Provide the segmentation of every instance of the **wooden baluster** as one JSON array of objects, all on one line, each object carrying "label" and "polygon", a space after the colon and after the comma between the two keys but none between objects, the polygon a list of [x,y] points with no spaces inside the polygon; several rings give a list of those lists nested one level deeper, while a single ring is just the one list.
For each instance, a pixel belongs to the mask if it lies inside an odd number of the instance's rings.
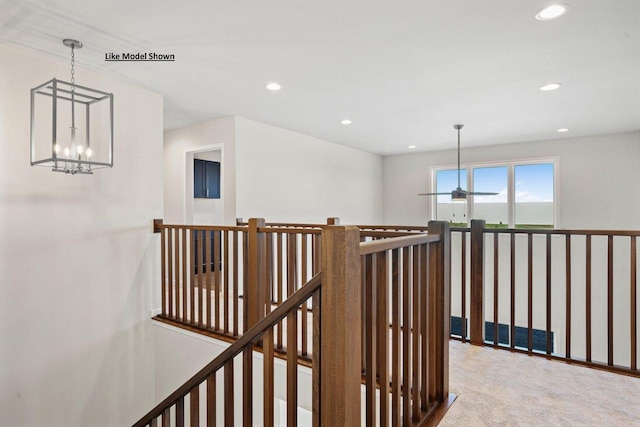
[{"label": "wooden baluster", "polygon": [[410,396],[410,384],[411,360],[410,356],[411,352],[411,337],[410,333],[411,329],[410,324],[412,315],[411,306],[411,287],[412,283],[410,274],[411,264],[409,247],[405,247],[402,251],[403,257],[402,278],[403,291],[402,310],[402,333],[403,337],[402,360],[403,373],[402,375],[403,425],[407,426],[411,425]]},{"label": "wooden baluster", "polygon": [[187,230],[185,227],[182,231],[182,292],[182,315],[181,320],[186,323],[189,317],[188,312],[188,299],[187,276],[188,267],[187,258]]},{"label": "wooden baluster", "polygon": [[571,309],[572,305],[571,302],[572,298],[571,293],[571,234],[565,234],[565,252],[566,294],[566,305],[565,309],[566,311],[565,315],[566,343],[565,342],[566,350],[566,358],[571,360]]},{"label": "wooden baluster", "polygon": [[180,251],[180,247],[179,243],[180,237],[179,229],[174,229],[175,234],[174,253],[174,260],[175,266],[173,284],[173,291],[175,294],[175,307],[174,318],[178,320],[180,319],[181,298],[180,291]]},{"label": "wooden baluster", "polygon": [[547,234],[546,237],[546,353],[551,356],[552,350],[552,336],[551,332],[552,318],[552,292],[551,279],[552,257],[551,234]]},{"label": "wooden baluster", "polygon": [[[313,313],[313,334],[312,339],[313,343],[312,354],[312,413],[313,427],[319,427],[321,424],[321,406],[320,402],[321,396],[321,377],[320,373],[321,359],[321,344],[322,340],[321,329],[321,291],[317,290],[313,295],[312,299]],[[318,263],[317,267],[319,270],[320,266]]]},{"label": "wooden baluster", "polygon": [[[277,246],[277,303],[281,304],[283,300],[283,244],[282,233],[278,233],[276,242]],[[284,325],[282,322],[278,324],[277,328],[276,345],[279,350],[283,350],[283,329]]]},{"label": "wooden baluster", "polygon": [[586,298],[585,302],[586,306],[586,356],[587,362],[591,362],[591,290],[591,235],[586,235],[586,279],[585,286]]},{"label": "wooden baluster", "polygon": [[213,260],[212,267],[210,267],[214,274],[214,286],[212,302],[214,306],[213,323],[214,330],[219,331],[220,329],[220,298],[221,276],[220,265],[221,267],[221,259],[220,248],[221,240],[220,231],[213,231]]},{"label": "wooden baluster", "polygon": [[533,334],[532,336],[533,328],[533,243],[533,234],[529,232],[527,235],[527,267],[528,279],[527,284],[528,294],[527,298],[528,316],[527,325],[528,323],[528,339],[527,337],[528,345],[528,351],[531,355],[533,346]]},{"label": "wooden baluster", "polygon": [[376,425],[376,390],[377,386],[376,367],[376,336],[375,332],[376,318],[376,295],[374,283],[374,259],[372,255],[365,255],[365,261],[364,310],[365,325],[364,354],[365,360],[366,406],[366,419],[367,425]]},{"label": "wooden baluster", "polygon": [[273,328],[268,328],[263,335],[263,408],[264,413],[263,422],[263,426],[268,427],[274,427],[274,408],[275,404],[274,387],[274,353]]},{"label": "wooden baluster", "polygon": [[287,235],[287,298],[294,292],[298,289],[297,266],[297,238],[296,234],[291,233]]},{"label": "wooden baluster", "polygon": [[429,394],[429,365],[431,362],[429,329],[430,316],[431,314],[429,305],[430,301],[434,296],[430,295],[431,290],[429,286],[429,245],[423,244],[419,248],[420,255],[421,273],[420,277],[421,295],[421,299],[420,303],[421,309],[421,370],[421,382],[420,387],[421,405],[421,409],[425,411],[428,410]]},{"label": "wooden baluster", "polygon": [[190,427],[199,427],[199,386],[196,386],[191,390],[190,395]]},{"label": "wooden baluster", "polygon": [[494,253],[493,257],[494,287],[493,291],[494,295],[494,302],[493,306],[494,318],[494,346],[498,348],[499,342],[499,305],[498,307],[499,299],[499,235],[496,231],[494,234]]},{"label": "wooden baluster", "polygon": [[170,408],[166,408],[168,409],[165,409],[162,415],[162,426],[165,427],[170,427]]},{"label": "wooden baluster", "polygon": [[298,371],[297,350],[298,346],[297,341],[298,336],[297,319],[297,310],[292,310],[287,316],[287,344],[286,349],[287,371],[287,427],[297,427],[297,412],[298,402],[297,395]]},{"label": "wooden baluster", "polygon": [[273,256],[273,233],[266,233],[265,237],[266,239],[266,285],[266,290],[265,294],[269,297],[265,301],[265,315],[272,311],[273,304],[278,305],[276,299],[273,273],[274,271],[273,265],[274,261]]},{"label": "wooden baluster", "polygon": [[[217,423],[217,409],[216,386],[216,373],[214,372],[208,376],[206,384],[207,398],[207,427],[215,427]],[[226,378],[226,371],[225,373],[225,380]]]},{"label": "wooden baluster", "polygon": [[238,325],[239,321],[239,281],[238,283],[239,265],[241,261],[244,266],[246,260],[240,258],[238,231],[233,231],[233,284],[232,282],[233,290],[232,304],[233,320],[233,336],[237,338],[239,331]]},{"label": "wooden baluster", "polygon": [[173,300],[174,297],[173,292],[174,285],[173,278],[174,278],[173,271],[173,229],[168,229],[167,250],[168,277],[168,315],[170,318],[174,317]]},{"label": "wooden baluster", "polygon": [[176,427],[184,427],[184,397],[180,397],[176,403]]},{"label": "wooden baluster", "polygon": [[161,312],[163,316],[168,316],[168,303],[167,299],[168,293],[169,288],[166,274],[167,274],[166,267],[168,264],[166,257],[166,229],[162,228],[160,231],[161,235],[161,282],[162,286],[161,297]]},{"label": "wooden baluster", "polygon": [[614,333],[613,326],[614,328],[613,311],[614,308],[613,303],[614,298],[613,291],[613,253],[614,249],[613,244],[613,236],[608,234],[607,239],[607,314],[607,362],[608,366],[613,366],[614,358]]},{"label": "wooden baluster", "polygon": [[[308,311],[307,302],[305,301],[302,306],[301,327],[301,342],[302,346],[301,353],[303,357],[308,355],[308,341],[307,337],[308,333],[307,328],[308,328],[307,321],[307,313]],[[301,256],[302,284],[306,283],[309,279],[307,275],[307,234],[301,234]]]},{"label": "wooden baluster", "polygon": [[212,271],[211,231],[205,231],[205,238],[203,242],[205,248],[206,260],[202,268],[205,275],[206,273],[205,295],[203,298],[203,303],[206,303],[206,329],[212,329],[212,299],[214,299],[212,296]]},{"label": "wooden baluster", "polygon": [[204,311],[205,275],[203,271],[203,268],[205,264],[205,246],[204,242],[205,238],[205,231],[196,230],[197,240],[197,253],[196,257],[197,263],[196,267],[198,276],[198,326],[203,327],[205,324],[203,317],[204,317]]},{"label": "wooden baluster", "polygon": [[467,328],[466,305],[466,285],[467,259],[466,240],[467,233],[463,231],[461,234],[461,340],[463,343],[467,341]]},{"label": "wooden baluster", "polygon": [[195,267],[197,263],[197,259],[195,245],[195,236],[196,230],[190,229],[188,234],[189,238],[189,255],[188,262],[190,274],[190,313],[189,311],[190,319],[190,324],[195,324],[196,322],[195,299],[196,291],[196,284]]},{"label": "wooden baluster", "polygon": [[391,408],[392,414],[392,427],[400,427],[401,423],[401,397],[400,392],[401,376],[400,376],[402,361],[400,358],[401,338],[400,306],[401,296],[401,291],[399,271],[399,250],[395,249],[391,251],[392,265],[392,281],[391,285],[392,299],[391,308],[392,338],[391,352],[392,364],[391,380],[392,390]]},{"label": "wooden baluster", "polygon": [[377,321],[376,325],[377,335],[376,339],[378,356],[377,359],[377,375],[379,383],[380,402],[379,421],[379,426],[384,426],[388,424],[389,414],[389,381],[388,370],[389,362],[388,357],[389,335],[389,317],[388,312],[389,306],[388,297],[389,291],[387,279],[387,251],[375,254],[376,262],[376,280],[375,285],[377,294],[376,315]]},{"label": "wooden baluster", "polygon": [[224,325],[224,333],[227,334],[229,333],[229,231],[225,229],[224,234],[223,264],[224,277],[223,294],[223,299],[224,303],[223,307]]},{"label": "wooden baluster", "polygon": [[515,233],[510,231],[510,347],[512,350],[515,349],[516,332],[515,315],[515,288],[516,284],[515,277]]},{"label": "wooden baluster", "polygon": [[419,421],[421,414],[421,405],[419,392],[420,370],[420,339],[421,327],[420,317],[422,313],[420,311],[420,296],[422,290],[420,284],[420,255],[418,246],[412,246],[413,256],[413,270],[412,274],[413,280],[413,292],[412,299],[413,307],[412,311],[413,315],[412,324],[412,365],[411,388],[412,410],[412,420],[415,422]]},{"label": "wooden baluster", "polygon": [[225,426],[234,426],[234,387],[233,358],[224,364],[224,414]]},{"label": "wooden baluster", "polygon": [[243,392],[242,390],[243,398],[242,404],[243,410],[243,427],[251,427],[253,424],[253,354],[252,345],[249,345],[243,352]]},{"label": "wooden baluster", "polygon": [[631,359],[631,363],[630,367],[632,371],[637,371],[637,292],[637,236],[631,236],[630,245],[630,339]]}]

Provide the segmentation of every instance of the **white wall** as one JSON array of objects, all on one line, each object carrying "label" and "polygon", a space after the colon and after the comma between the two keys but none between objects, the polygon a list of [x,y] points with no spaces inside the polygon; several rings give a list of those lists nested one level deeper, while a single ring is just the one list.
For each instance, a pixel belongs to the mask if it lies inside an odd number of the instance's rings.
[{"label": "white wall", "polygon": [[380,223],[382,219],[382,159],[376,155],[243,118],[237,116],[236,127],[237,215],[242,218],[261,217],[273,222],[325,222],[327,217],[339,216],[342,224],[355,223]]},{"label": "white wall", "polygon": [[[164,214],[164,222],[174,224],[184,224],[191,215],[185,215],[185,200],[188,193],[189,183],[185,178],[188,174],[187,167],[188,162],[185,154],[187,150],[213,145],[220,145],[222,149],[222,174],[221,178],[222,182],[221,194],[224,199],[224,223],[235,225],[236,212],[235,127],[236,117],[226,117],[219,119],[211,120],[183,128],[164,132],[164,197],[165,201]],[[190,184],[192,189],[192,178]]]},{"label": "white wall", "polygon": [[94,175],[73,176],[52,172],[48,169],[29,165],[29,89],[54,77],[67,78],[69,71],[68,61],[59,61],[9,45],[0,45],[0,139],[3,154],[0,158],[0,426],[102,426],[131,425],[153,401],[154,375],[154,346],[148,318],[159,277],[159,243],[151,230],[152,218],[162,216],[162,146],[163,102],[161,96],[82,69],[76,70],[76,79],[81,84],[113,92],[115,97],[115,164],[113,168],[96,171]]},{"label": "white wall", "polygon": [[[639,229],[640,223],[640,132],[633,132],[562,140],[544,141],[462,149],[462,163],[491,162],[555,157],[559,159],[558,168],[559,190],[556,199],[559,203],[558,228],[572,228]],[[430,190],[430,167],[442,165],[456,165],[456,150],[447,150],[385,157],[383,161],[384,179],[384,223],[416,224],[421,226],[428,221],[429,197],[416,195]]]}]

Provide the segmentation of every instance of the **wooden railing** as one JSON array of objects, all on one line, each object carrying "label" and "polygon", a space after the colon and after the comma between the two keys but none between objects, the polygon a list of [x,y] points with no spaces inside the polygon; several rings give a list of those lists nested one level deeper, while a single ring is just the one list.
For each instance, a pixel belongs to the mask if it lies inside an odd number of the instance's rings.
[{"label": "wooden railing", "polygon": [[[421,425],[439,418],[453,398],[448,391],[449,230],[447,223],[431,223],[432,233],[389,238],[363,242],[358,227],[329,226],[291,227],[267,225],[261,219],[251,219],[244,227],[193,227],[165,225],[156,220],[155,229],[161,233],[163,268],[163,308],[159,319],[198,329],[233,335],[234,327],[225,328],[224,318],[233,319],[232,310],[209,311],[207,304],[225,306],[216,300],[220,291],[214,283],[222,283],[221,289],[243,289],[243,307],[232,302],[230,308],[243,311],[245,333],[236,332],[235,343],[134,425],[198,425],[235,424],[252,425],[254,417],[265,426],[274,425],[274,355],[285,360],[287,426],[297,425],[298,389],[298,363],[302,358],[313,372],[311,389],[313,424],[325,426],[353,426],[361,424],[361,380],[366,398],[365,425]],[[254,381],[254,349],[263,352],[262,386]],[[262,410],[255,411],[252,393],[262,387]],[[205,260],[204,280],[190,273],[200,265],[190,260]],[[204,233],[204,249],[189,245],[195,233]],[[216,256],[216,233],[220,233],[222,251]],[[213,240],[212,257],[206,256]],[[242,411],[232,409],[241,401]],[[223,277],[229,271],[229,287]],[[202,316],[197,305],[203,301]],[[224,317],[216,323],[218,313]]]},{"label": "wooden railing", "polygon": [[[462,269],[458,286],[453,287],[455,313],[461,316],[461,340],[469,339],[473,344],[491,346],[638,376],[638,303],[637,281],[639,260],[637,250],[637,242],[640,231],[600,230],[506,229],[485,228],[483,220],[472,220],[471,229],[455,229],[453,240],[456,244],[454,267]],[[466,289],[467,263],[470,268],[469,281],[470,289]],[[467,250],[466,240],[470,240],[470,250]],[[471,259],[467,262],[467,251]],[[469,326],[466,330],[467,314]]]},{"label": "wooden railing", "polygon": [[248,227],[164,225],[160,220],[154,220],[154,232],[161,234],[161,278],[162,282],[161,295],[161,313],[159,318],[168,321],[172,321],[201,330],[213,332],[236,339],[243,330],[243,325],[238,316],[243,312],[241,296],[244,288],[244,270],[248,268],[246,261]]},{"label": "wooden railing", "polygon": [[[274,374],[273,331],[286,317],[290,326],[295,327],[296,312],[303,303],[310,299],[319,300],[321,277],[317,275],[278,307],[259,321],[241,337],[226,349],[222,353],[136,423],[134,427],[166,425],[184,426],[186,421],[191,426],[201,426],[201,403],[204,399],[204,418],[202,422],[209,426],[220,424],[227,426],[240,425],[253,425],[254,408],[253,401],[253,373],[254,363],[253,346],[258,340],[262,340],[263,356],[263,420],[265,426],[274,426]],[[296,352],[290,352],[287,361],[287,419],[294,421],[288,425],[296,425],[298,388]],[[319,341],[321,328],[318,315],[314,319],[314,333],[315,353],[319,354]],[[312,363],[314,391],[319,387],[318,357]],[[234,371],[240,364],[234,360],[242,354],[241,374],[238,382]],[[242,404],[241,420],[236,420],[236,402]],[[218,375],[219,371],[222,378],[222,388],[219,392]],[[242,384],[241,395],[235,385]],[[292,333],[290,339],[295,340],[298,334]],[[218,413],[219,405],[223,411]]]},{"label": "wooden railing", "polygon": [[[424,422],[433,408],[448,399],[449,275],[449,231],[447,223],[430,223],[431,233],[384,239],[361,243],[362,283],[363,370],[366,385],[365,412],[367,426],[384,425],[409,425]],[[377,387],[380,398],[375,397]]]},{"label": "wooden railing", "polygon": [[[638,274],[637,231],[517,229],[485,229],[483,221],[473,220],[471,228],[452,228],[453,255],[451,259],[452,279],[452,337],[478,345],[487,345],[630,374],[638,376],[638,305],[637,278]],[[180,295],[165,292],[163,318],[185,320],[196,327],[236,338],[242,330],[232,327],[237,324],[233,314],[251,299],[241,295],[245,285],[259,293],[264,288],[270,301],[262,314],[250,307],[254,321],[278,305],[318,270],[322,228],[339,222],[339,218],[329,218],[326,224],[257,223],[251,228],[249,222],[238,221],[238,227],[194,227],[186,233],[211,233],[211,257],[216,260],[215,241],[218,232],[220,242],[228,241],[231,260],[238,258],[239,273],[224,270],[228,263],[223,261],[221,270],[195,276],[196,302],[198,289],[223,289],[229,289],[229,299],[220,298],[220,322],[209,325],[206,304],[202,316],[189,314],[191,298],[179,300]],[[426,226],[358,225],[361,241],[366,242],[426,232]],[[250,241],[263,242],[265,266],[243,263]],[[177,286],[180,262],[173,261],[166,269],[168,288]],[[300,308],[300,328],[306,331],[310,328],[307,318],[314,308],[309,301]],[[299,343],[299,358],[310,363],[310,341],[302,339]],[[285,352],[284,326],[276,329],[276,352]],[[172,242],[165,242],[167,256],[179,253],[181,245],[174,234]],[[192,290],[187,272],[187,295]],[[211,302],[214,312],[211,319],[217,319],[215,312],[216,302]],[[206,250],[197,256],[206,261]],[[266,283],[258,284],[258,277],[265,277]],[[180,310],[175,306],[186,303],[187,307]],[[185,233],[179,226],[173,233]],[[251,232],[258,236],[252,241]]]}]

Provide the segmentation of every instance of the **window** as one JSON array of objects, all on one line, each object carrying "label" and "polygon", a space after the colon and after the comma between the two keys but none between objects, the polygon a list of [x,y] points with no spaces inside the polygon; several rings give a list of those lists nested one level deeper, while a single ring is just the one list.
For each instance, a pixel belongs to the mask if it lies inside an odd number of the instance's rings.
[{"label": "window", "polygon": [[[470,218],[485,219],[487,227],[512,228],[553,228],[555,224],[556,201],[554,197],[555,189],[556,160],[513,162],[497,165],[476,165],[460,168],[460,187],[471,192],[495,192],[497,195],[484,195],[468,196],[467,201],[455,202],[447,195],[433,197],[432,204],[433,219],[450,221],[452,226],[468,227]],[[450,192],[458,186],[457,168],[432,168],[433,181],[432,192]]]},{"label": "window", "polygon": [[553,228],[554,224],[554,196],[553,198],[554,166],[552,163],[541,163],[537,164],[515,165],[514,168],[515,190],[515,222],[516,228]]},{"label": "window", "polygon": [[507,166],[498,166],[496,167],[481,167],[473,168],[473,191],[482,192],[497,192],[497,195],[483,195],[473,196],[473,218],[484,219],[488,227],[494,227],[507,228],[509,224],[508,193],[508,170]]}]

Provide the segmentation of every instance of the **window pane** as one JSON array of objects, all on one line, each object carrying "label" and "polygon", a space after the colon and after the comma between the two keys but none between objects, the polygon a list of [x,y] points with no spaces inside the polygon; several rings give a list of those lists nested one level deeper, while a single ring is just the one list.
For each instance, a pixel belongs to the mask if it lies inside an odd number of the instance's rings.
[{"label": "window pane", "polygon": [[508,219],[507,176],[507,166],[501,166],[497,167],[490,167],[474,168],[473,175],[473,192],[495,192],[499,194],[495,195],[478,195],[473,197],[474,218],[480,219],[484,219],[487,227],[494,227],[507,228],[509,223]]},{"label": "window pane", "polygon": [[549,228],[553,228],[554,224],[553,221],[554,167],[552,163],[543,163],[541,164],[515,165],[514,169],[515,189],[515,221],[516,227],[525,228],[532,228],[536,227]]},{"label": "window pane", "polygon": [[[450,195],[445,195],[437,196],[436,203],[436,219],[438,220],[451,222],[453,226],[467,226],[466,211],[466,202],[453,202]],[[456,168],[451,170],[441,170],[436,172],[436,192],[445,192],[449,193],[458,187],[458,172]],[[467,169],[460,169],[460,184],[461,188],[466,189],[467,177]]]}]

